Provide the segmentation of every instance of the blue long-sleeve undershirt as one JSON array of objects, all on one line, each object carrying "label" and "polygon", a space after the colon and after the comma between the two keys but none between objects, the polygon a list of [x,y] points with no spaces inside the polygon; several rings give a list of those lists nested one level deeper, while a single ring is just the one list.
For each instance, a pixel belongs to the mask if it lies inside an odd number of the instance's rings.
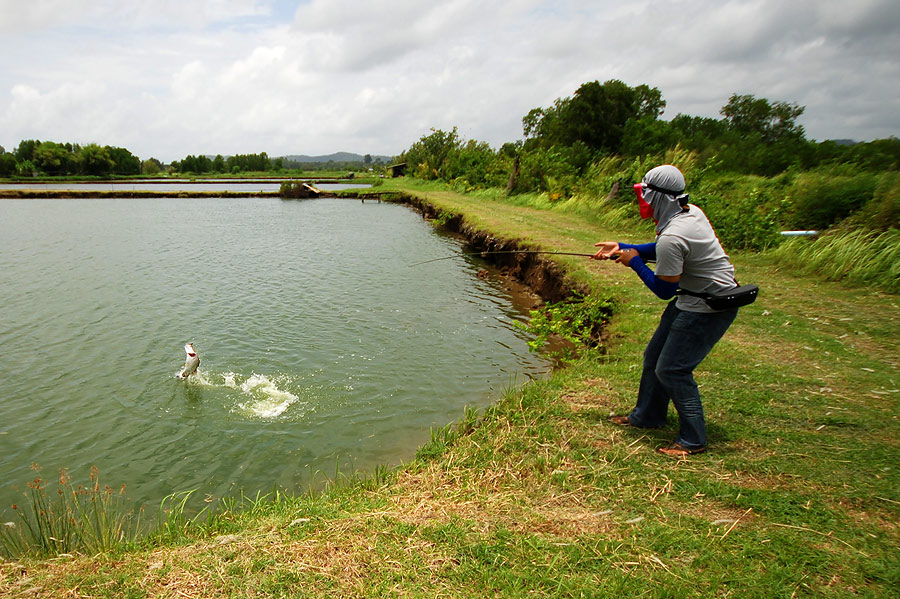
[{"label": "blue long-sleeve undershirt", "polygon": [[[667,300],[675,296],[680,284],[662,280],[651,270],[645,265],[640,254],[630,260],[629,265],[638,275],[650,290],[661,299]],[[655,243],[654,245],[654,256],[655,258]],[[622,248],[622,243],[619,247]]]},{"label": "blue long-sleeve undershirt", "polygon": [[628,244],[619,242],[618,244],[620,249],[635,249],[638,253],[638,254],[644,262],[655,261],[656,259],[656,242],[654,242],[643,244]]}]

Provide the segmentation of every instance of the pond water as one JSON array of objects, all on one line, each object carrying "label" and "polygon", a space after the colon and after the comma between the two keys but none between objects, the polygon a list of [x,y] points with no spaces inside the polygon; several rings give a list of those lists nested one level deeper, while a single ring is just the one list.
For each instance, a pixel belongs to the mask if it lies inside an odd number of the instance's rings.
[{"label": "pond water", "polygon": [[[117,488],[124,482],[129,499],[156,503],[174,491],[198,490],[195,496],[211,500],[243,491],[303,490],[316,472],[363,471],[411,459],[432,430],[462,417],[465,406],[482,407],[497,399],[504,389],[548,372],[549,361],[532,353],[512,322],[525,316],[499,281],[475,276],[484,265],[459,258],[410,268],[411,263],[460,252],[460,242],[437,234],[418,214],[401,205],[343,200],[284,201],[271,198],[0,200],[0,515],[9,518],[11,504],[21,499],[35,462],[50,481],[65,467],[77,482],[86,481],[91,466],[97,466],[104,483]],[[187,342],[193,342],[201,358],[199,375],[187,382],[176,379]]]},{"label": "pond water", "polygon": [[[194,182],[183,180],[168,181],[157,179],[153,180],[137,180],[114,182],[83,183],[75,182],[33,183],[26,182],[0,183],[0,190],[70,190],[88,192],[100,191],[107,192],[117,191],[121,192],[142,191],[177,192],[183,191],[206,192],[274,192],[279,191],[281,183],[287,180],[203,180]],[[312,183],[323,191],[370,188],[370,183],[330,182]]]}]

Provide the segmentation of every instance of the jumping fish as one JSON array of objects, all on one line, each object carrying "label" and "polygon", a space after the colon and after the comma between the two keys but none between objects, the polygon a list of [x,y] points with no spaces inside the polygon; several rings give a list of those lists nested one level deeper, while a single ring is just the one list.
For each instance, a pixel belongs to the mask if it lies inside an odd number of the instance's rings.
[{"label": "jumping fish", "polygon": [[179,379],[184,379],[196,373],[200,363],[200,359],[195,350],[192,343],[188,343],[184,347],[186,355],[185,365],[181,372],[177,375]]}]

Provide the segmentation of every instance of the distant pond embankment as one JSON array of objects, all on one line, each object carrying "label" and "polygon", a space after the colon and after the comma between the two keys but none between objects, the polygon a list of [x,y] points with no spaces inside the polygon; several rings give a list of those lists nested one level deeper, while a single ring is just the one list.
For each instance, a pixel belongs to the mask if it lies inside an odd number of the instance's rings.
[{"label": "distant pond embankment", "polygon": [[[98,182],[69,181],[59,182],[24,182],[0,183],[0,198],[49,198],[126,197],[142,198],[155,197],[278,197],[281,184],[292,179],[241,179],[167,180],[150,179],[140,180]],[[338,179],[303,179],[314,186],[324,192],[370,188],[371,184]]]}]

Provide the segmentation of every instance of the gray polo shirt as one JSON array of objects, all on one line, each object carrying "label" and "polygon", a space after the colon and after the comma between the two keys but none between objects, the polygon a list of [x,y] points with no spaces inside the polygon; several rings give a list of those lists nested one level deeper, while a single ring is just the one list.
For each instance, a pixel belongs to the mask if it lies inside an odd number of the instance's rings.
[{"label": "gray polo shirt", "polygon": [[[655,272],[657,276],[681,276],[678,287],[700,293],[715,293],[732,289],[737,286],[734,269],[705,214],[696,205],[688,204],[688,210],[675,215],[658,235],[656,247],[657,262]],[[683,310],[697,312],[714,312],[701,298],[681,294],[677,300],[676,307]]]}]

